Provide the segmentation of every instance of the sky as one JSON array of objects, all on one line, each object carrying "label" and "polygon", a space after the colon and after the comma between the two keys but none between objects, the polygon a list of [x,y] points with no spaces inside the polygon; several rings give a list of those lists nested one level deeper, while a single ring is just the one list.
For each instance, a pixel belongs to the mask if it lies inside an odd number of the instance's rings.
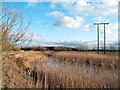
[{"label": "sky", "polygon": [[[113,42],[112,43],[118,42],[118,0],[97,0],[97,2],[88,0],[75,0],[77,1],[63,0],[58,2],[57,0],[54,2],[53,3],[54,0],[51,2],[44,2],[37,0],[29,0],[31,1],[21,2],[17,2],[18,6],[20,5],[20,6],[24,4],[24,13],[22,14],[26,14],[27,12],[27,15],[32,17],[31,21],[32,21],[27,33],[26,36],[33,35],[33,39],[31,45],[36,46],[38,45],[43,46],[55,46],[59,45],[60,46],[64,46],[64,43],[78,43],[85,42],[89,44],[97,44],[97,27],[93,24],[96,22],[106,22],[110,24],[108,25],[106,25],[106,39],[107,43]],[[100,28],[100,43],[103,44],[103,25],[101,25]],[[70,45],[71,44],[67,45],[70,46]]]}]

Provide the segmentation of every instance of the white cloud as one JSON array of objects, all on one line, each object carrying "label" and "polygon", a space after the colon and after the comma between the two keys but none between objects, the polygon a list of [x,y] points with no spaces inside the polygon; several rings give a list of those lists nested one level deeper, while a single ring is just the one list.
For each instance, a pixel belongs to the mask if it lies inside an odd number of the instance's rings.
[{"label": "white cloud", "polygon": [[[111,24],[111,23],[108,25],[106,25],[106,30],[105,28],[106,32],[106,37],[107,41],[118,41],[118,23]],[[104,29],[102,25],[101,31],[105,30]]]},{"label": "white cloud", "polygon": [[106,34],[110,34],[111,36],[112,32],[113,31],[115,30],[116,32],[118,29],[118,23],[112,24],[110,22],[110,24],[106,26]]},{"label": "white cloud", "polygon": [[84,31],[90,31],[90,25],[84,25],[81,29]]},{"label": "white cloud", "polygon": [[119,0],[113,0],[115,1],[111,0],[103,0],[104,4],[109,6],[113,6],[117,4]]},{"label": "white cloud", "polygon": [[49,15],[60,16],[64,16],[64,13],[57,11],[53,11],[55,12],[48,13],[45,15]]},{"label": "white cloud", "polygon": [[33,33],[33,36],[37,37],[36,36],[40,37],[44,37],[45,35],[46,34],[41,34]]},{"label": "white cloud", "polygon": [[24,38],[28,39],[27,38],[29,39],[31,35],[32,37],[32,42],[35,42],[44,41],[44,37],[47,35],[43,33],[44,34],[32,33],[26,33]]},{"label": "white cloud", "polygon": [[107,40],[108,41],[118,41],[118,31],[111,33],[111,35],[108,35]]},{"label": "white cloud", "polygon": [[67,16],[64,15],[64,13],[56,11],[46,14],[49,15],[53,15],[55,20],[55,24],[53,25],[58,26],[62,26],[70,28],[79,28],[84,21],[85,20],[81,17],[76,16],[75,18]]},{"label": "white cloud", "polygon": [[28,3],[27,7],[36,7],[39,2],[39,0],[29,0]]},{"label": "white cloud", "polygon": [[52,1],[50,5],[51,8],[55,8],[56,6],[57,2],[52,3]]},{"label": "white cloud", "polygon": [[[118,39],[118,23],[112,23],[114,24],[111,23],[105,26],[106,37],[107,41],[117,41]],[[104,26],[102,25],[100,25],[100,32],[99,36],[100,34],[100,38],[104,39],[104,35],[103,37],[104,33]]]},{"label": "white cloud", "polygon": [[[69,2],[71,1],[64,3],[56,3],[51,3],[51,7],[54,8],[55,6],[55,4],[56,4],[57,7],[57,4],[59,4],[65,9],[69,11],[69,13],[77,15],[76,14],[80,15],[79,14],[87,15],[85,16],[92,15],[96,15],[94,16],[98,15],[99,17],[99,15],[106,16],[111,14],[115,14],[119,11],[117,10],[118,6],[118,0],[113,0],[115,1],[111,0],[100,0],[96,1],[84,0],[79,0],[76,2]],[[92,2],[93,3],[88,3],[88,2]],[[101,2],[103,3],[98,3]]]},{"label": "white cloud", "polygon": [[112,24],[110,28],[112,29],[110,30],[116,30],[117,29],[118,31],[118,23],[114,23],[116,24]]},{"label": "white cloud", "polygon": [[89,13],[94,10],[94,7],[92,5],[91,7],[89,3],[88,5],[87,2],[83,0],[80,0],[77,2],[76,3],[74,6],[72,2],[70,3],[64,3],[66,4],[61,3],[64,8],[68,10],[71,14],[77,14],[80,13],[78,14],[83,13],[85,14],[89,12]]},{"label": "white cloud", "polygon": [[37,2],[28,2],[27,8],[28,7],[36,7],[37,6]]},{"label": "white cloud", "polygon": [[[105,30],[107,38],[108,36],[109,41],[110,39],[115,40],[114,36],[113,38],[113,33],[117,32],[118,30],[118,23],[113,23],[115,24],[109,23],[111,24],[105,25]],[[100,27],[100,35],[104,34],[104,26],[102,24]]]},{"label": "white cloud", "polygon": [[106,16],[97,16],[99,17],[95,17],[94,20],[97,22],[107,22],[111,20],[111,18]]},{"label": "white cloud", "polygon": [[[112,14],[117,14],[118,11],[118,4],[113,2],[103,2],[104,3],[97,6],[97,7],[94,9],[95,15],[99,14],[98,15],[101,15],[101,16],[107,16]],[[95,11],[95,9],[98,9]],[[111,3],[112,3],[112,4]],[[96,12],[97,11],[97,12]]]}]

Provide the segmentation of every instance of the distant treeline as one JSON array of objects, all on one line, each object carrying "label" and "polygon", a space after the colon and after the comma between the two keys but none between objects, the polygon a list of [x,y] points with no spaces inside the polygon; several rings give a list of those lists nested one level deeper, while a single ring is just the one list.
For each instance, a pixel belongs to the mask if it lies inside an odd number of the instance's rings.
[{"label": "distant treeline", "polygon": [[[24,48],[21,48],[21,50],[30,51],[28,50],[41,51],[97,51],[96,49],[88,50],[82,50],[77,48],[65,47],[28,47]],[[115,52],[119,50],[107,50],[105,51],[110,51]],[[98,51],[103,51],[104,50],[100,50]]]},{"label": "distant treeline", "polygon": [[77,51],[77,49],[76,48],[66,47],[28,47],[26,48],[21,48],[21,50],[26,50],[27,51],[31,50],[38,51]]}]

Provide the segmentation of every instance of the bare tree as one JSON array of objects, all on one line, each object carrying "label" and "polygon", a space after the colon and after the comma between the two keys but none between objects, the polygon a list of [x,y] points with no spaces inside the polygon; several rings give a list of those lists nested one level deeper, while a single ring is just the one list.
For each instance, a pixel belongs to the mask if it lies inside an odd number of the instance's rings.
[{"label": "bare tree", "polygon": [[116,45],[112,44],[109,45],[109,50],[113,51],[116,50]]},{"label": "bare tree", "polygon": [[88,50],[88,45],[85,43],[80,43],[76,48],[79,50]]},{"label": "bare tree", "polygon": [[[23,6],[21,10],[21,7],[18,7],[16,3],[15,3],[11,5],[11,3],[10,2],[6,3],[3,2],[1,3],[2,7],[2,15],[1,13],[0,19],[2,22],[0,24],[1,30],[2,28],[1,32],[1,36],[2,40],[1,38],[2,48],[2,52],[7,52],[16,48],[16,46],[17,46],[26,42],[28,43],[31,41],[31,37],[30,35],[29,39],[24,37],[26,35],[28,28],[31,23],[31,18],[30,18],[27,20],[25,20],[23,13],[23,8],[24,8]],[[11,8],[12,5],[12,10]]]},{"label": "bare tree", "polygon": [[100,48],[100,50],[104,50],[104,45],[101,45]]}]

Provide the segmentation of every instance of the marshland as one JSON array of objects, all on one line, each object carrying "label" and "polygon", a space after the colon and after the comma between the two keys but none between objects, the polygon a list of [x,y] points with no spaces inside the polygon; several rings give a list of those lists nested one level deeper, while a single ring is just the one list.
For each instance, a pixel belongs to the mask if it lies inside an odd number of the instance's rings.
[{"label": "marshland", "polygon": [[104,0],[96,2],[88,2],[85,0],[73,0],[75,1],[64,0],[56,2],[49,0],[52,2],[46,2],[39,0],[32,0],[25,2],[16,2],[10,1],[12,2],[6,2],[6,0],[2,0],[0,4],[2,8],[1,11],[0,20],[2,21],[0,24],[0,76],[0,89],[13,88],[40,88],[44,89],[57,88],[118,88],[119,86],[119,55],[120,44],[118,41],[118,5],[118,0],[108,2],[108,0]]},{"label": "marshland", "polygon": [[[29,84],[25,85],[30,88],[30,87],[41,88],[117,88],[118,86],[118,55],[107,55],[94,53],[86,52],[71,52],[63,51],[59,52],[39,51],[25,51],[21,50],[23,51],[14,51],[9,54],[9,58],[11,59],[13,63],[17,63],[16,64],[20,69],[24,71],[24,76],[26,77],[23,79],[29,82]],[[8,83],[8,87],[10,87],[9,85]]]}]

